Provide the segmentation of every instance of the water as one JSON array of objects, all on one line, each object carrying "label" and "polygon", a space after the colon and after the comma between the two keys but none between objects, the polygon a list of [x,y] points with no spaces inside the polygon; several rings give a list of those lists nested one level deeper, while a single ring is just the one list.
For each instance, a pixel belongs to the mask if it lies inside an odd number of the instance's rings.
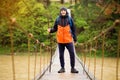
[{"label": "water", "polygon": [[[104,64],[103,71],[103,78],[102,79],[105,80],[116,80],[116,58],[104,58],[104,62],[103,66]],[[102,58],[97,58],[96,61],[96,68],[95,77],[98,79],[96,80],[101,80],[101,75],[102,62]],[[94,59],[92,58],[90,58],[90,63],[91,61],[90,66],[90,67],[89,71],[90,69],[90,73],[91,71],[93,75],[94,73]],[[118,77],[119,75],[118,79],[119,78],[118,80],[120,80],[120,60],[119,63],[119,70],[118,70],[119,72]],[[87,58],[87,62],[86,60],[87,65],[89,65],[89,58]]]},{"label": "water", "polygon": [[[15,56],[15,72],[16,80],[27,80],[28,78],[28,57],[26,56]],[[12,61],[11,56],[9,56],[3,55],[5,56],[0,56],[0,80],[13,80],[12,65]],[[103,80],[116,80],[116,59],[114,58],[105,58],[104,61]],[[97,58],[96,65],[96,76],[97,80],[101,80],[101,63],[102,59],[101,58]],[[36,57],[32,56],[30,58],[30,79],[33,79],[34,77],[34,71],[35,65],[34,67],[35,62],[35,58]],[[36,70],[36,74],[38,74],[40,70],[40,57],[38,55],[37,59]],[[94,59],[92,58],[89,60],[91,61],[90,66],[90,72],[95,73],[93,72],[94,70]],[[120,80],[120,61],[119,63],[119,80]],[[42,62],[48,62],[44,60],[46,59],[42,57]],[[88,57],[87,60],[86,65],[88,65],[88,59],[89,61]],[[44,67],[44,65],[41,65],[42,66]],[[48,58],[47,56],[46,58]]]},{"label": "water", "polygon": [[[26,56],[15,56],[15,74],[16,80],[27,80],[28,78],[28,57]],[[0,56],[0,80],[13,80],[12,65],[12,60],[11,56]],[[34,73],[35,65],[34,67],[35,63],[35,56],[31,56],[30,59],[30,79],[33,79],[34,77]],[[37,62],[36,67],[36,73],[37,75],[40,71],[40,58],[38,55],[37,59],[36,64]],[[46,65],[47,61],[44,59],[47,57],[41,57],[42,59],[41,58],[41,63],[43,63],[43,61]],[[45,65],[41,65],[41,67],[45,67]]]}]

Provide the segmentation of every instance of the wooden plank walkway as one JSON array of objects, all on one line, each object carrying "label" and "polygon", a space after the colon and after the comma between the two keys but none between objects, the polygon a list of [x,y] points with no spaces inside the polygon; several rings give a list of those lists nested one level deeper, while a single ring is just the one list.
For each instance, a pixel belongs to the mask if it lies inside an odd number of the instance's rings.
[{"label": "wooden plank walkway", "polygon": [[58,71],[60,68],[60,62],[59,61],[58,48],[55,53],[55,56],[53,60],[51,68],[51,72],[48,71],[50,70],[46,71],[46,72],[41,79],[38,80],[90,80],[87,76],[85,72],[83,73],[84,70],[83,70],[82,66],[77,59],[75,60],[76,64],[75,68],[80,72],[76,74],[77,73],[71,73],[70,70],[71,70],[70,63],[69,54],[66,48],[65,51],[65,57],[64,55],[65,59],[65,71],[67,72],[63,73],[58,73]]}]

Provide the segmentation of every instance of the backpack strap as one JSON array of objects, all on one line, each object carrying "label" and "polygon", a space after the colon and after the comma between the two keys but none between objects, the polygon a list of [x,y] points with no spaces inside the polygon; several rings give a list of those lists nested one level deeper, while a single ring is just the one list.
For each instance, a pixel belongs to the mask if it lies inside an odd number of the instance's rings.
[{"label": "backpack strap", "polygon": [[58,25],[59,22],[59,17],[60,19],[59,15],[56,20]]},{"label": "backpack strap", "polygon": [[68,19],[70,27],[71,29],[72,25],[71,18],[69,15]]}]

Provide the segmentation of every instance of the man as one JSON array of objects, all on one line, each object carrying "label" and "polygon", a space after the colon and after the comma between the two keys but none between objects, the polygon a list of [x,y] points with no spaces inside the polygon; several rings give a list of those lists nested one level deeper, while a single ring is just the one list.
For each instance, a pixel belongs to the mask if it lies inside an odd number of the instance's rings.
[{"label": "man", "polygon": [[60,14],[58,18],[57,18],[53,27],[54,28],[48,29],[49,34],[50,33],[57,32],[56,37],[57,35],[57,39],[59,51],[59,56],[61,67],[61,68],[58,72],[58,73],[62,73],[66,71],[65,70],[64,65],[65,65],[64,60],[64,53],[65,47],[68,49],[70,56],[71,72],[72,73],[78,73],[78,71],[74,68],[75,66],[75,57],[74,48],[73,41],[76,42],[75,28],[72,18],[69,16],[68,15],[67,9],[63,7],[63,8],[60,9]]}]

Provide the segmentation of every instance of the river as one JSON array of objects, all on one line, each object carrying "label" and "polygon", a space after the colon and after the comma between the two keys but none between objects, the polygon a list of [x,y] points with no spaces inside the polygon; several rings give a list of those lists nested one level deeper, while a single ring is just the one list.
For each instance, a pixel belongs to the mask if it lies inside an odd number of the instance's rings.
[{"label": "river", "polygon": [[[104,58],[103,71],[102,75],[103,74],[102,80],[116,80],[116,58]],[[102,62],[102,58],[97,58],[96,61],[96,67],[95,76],[97,80],[101,80],[101,74]],[[94,58],[90,58],[90,67],[89,71],[93,74],[94,74]],[[118,77],[119,79],[117,80],[120,80],[120,60],[119,62],[119,66],[118,70],[119,68],[118,73],[119,71]],[[89,64],[89,58],[87,58],[86,63],[88,67]]]},{"label": "river", "polygon": [[[15,56],[15,74],[16,80],[27,80],[28,78],[28,57],[26,56]],[[13,80],[12,65],[11,56],[1,55],[0,58],[0,80]],[[105,58],[104,61],[103,80],[116,80],[116,59],[114,58]],[[102,60],[101,58],[97,58],[96,65],[96,76],[97,80],[101,80],[101,60]],[[33,79],[34,77],[34,66],[35,58],[36,57],[32,56],[30,58],[30,79]],[[38,55],[37,60],[36,64],[37,62],[36,69],[36,74],[39,73],[40,69],[40,58]],[[94,66],[94,60],[93,58],[89,59],[91,60],[90,67],[90,72],[92,72],[93,74]],[[120,61],[119,63],[119,80],[120,80]],[[85,63],[88,64],[88,62]]]},{"label": "river", "polygon": [[[14,57],[15,61],[15,74],[16,80],[27,80],[28,78],[28,57],[26,56],[16,56]],[[12,60],[11,56],[0,56],[0,80],[13,80],[12,65]],[[30,79],[33,79],[34,77],[35,62],[35,56],[31,56],[30,59]],[[40,58],[39,56],[37,56],[36,63],[36,73],[37,75],[40,71]],[[47,60],[46,62],[45,57],[41,57],[42,58],[41,60],[41,64],[42,62],[47,63]],[[43,67],[46,65],[41,65],[41,67]]]}]

